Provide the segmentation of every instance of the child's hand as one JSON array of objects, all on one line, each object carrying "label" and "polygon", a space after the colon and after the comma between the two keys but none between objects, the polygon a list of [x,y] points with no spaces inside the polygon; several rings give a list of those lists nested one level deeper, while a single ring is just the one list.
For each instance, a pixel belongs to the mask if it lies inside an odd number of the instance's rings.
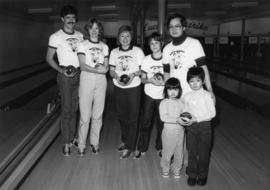
[{"label": "child's hand", "polygon": [[192,117],[191,118],[187,123],[187,126],[189,126],[196,122],[197,122],[197,120],[195,116],[191,114]]},{"label": "child's hand", "polygon": [[181,125],[182,126],[187,126],[187,122],[182,120],[182,118],[180,117],[177,118],[177,123]]}]

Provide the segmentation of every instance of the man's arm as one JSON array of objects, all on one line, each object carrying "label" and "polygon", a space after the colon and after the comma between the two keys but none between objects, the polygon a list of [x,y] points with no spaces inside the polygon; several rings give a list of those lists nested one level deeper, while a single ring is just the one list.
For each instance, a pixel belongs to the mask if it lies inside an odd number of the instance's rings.
[{"label": "man's arm", "polygon": [[211,96],[213,99],[215,105],[216,101],[212,86],[210,78],[210,76],[208,68],[206,65],[204,65],[200,67],[204,70],[205,76],[205,85],[207,89],[207,91],[209,91],[211,95]]},{"label": "man's arm", "polygon": [[56,52],[56,49],[54,48],[48,47],[46,56],[46,60],[49,65],[54,69],[59,72],[63,74],[65,70],[58,65],[54,59],[54,56]]},{"label": "man's arm", "polygon": [[209,92],[213,92],[213,91],[210,78],[209,71],[206,65],[204,65],[200,67],[204,70],[205,76],[205,83],[206,87]]}]

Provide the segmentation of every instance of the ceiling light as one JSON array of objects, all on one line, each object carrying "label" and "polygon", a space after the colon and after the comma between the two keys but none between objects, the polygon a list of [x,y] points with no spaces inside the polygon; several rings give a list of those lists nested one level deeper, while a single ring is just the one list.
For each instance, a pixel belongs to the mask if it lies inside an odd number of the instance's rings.
[{"label": "ceiling light", "polygon": [[234,2],[232,3],[232,7],[251,7],[258,6],[258,2],[256,1],[252,2]]},{"label": "ceiling light", "polygon": [[191,4],[189,3],[184,3],[176,4],[178,3],[174,4],[169,4],[166,6],[170,9],[187,8],[191,8]]},{"label": "ceiling light", "polygon": [[51,13],[53,9],[48,7],[49,8],[29,8],[28,11],[29,14],[36,13]]},{"label": "ceiling light", "polygon": [[209,16],[214,15],[224,15],[228,12],[224,11],[206,11],[204,14]]},{"label": "ceiling light", "polygon": [[98,11],[109,10],[116,10],[117,9],[116,5],[105,5],[103,6],[91,6],[91,9],[94,10]]}]

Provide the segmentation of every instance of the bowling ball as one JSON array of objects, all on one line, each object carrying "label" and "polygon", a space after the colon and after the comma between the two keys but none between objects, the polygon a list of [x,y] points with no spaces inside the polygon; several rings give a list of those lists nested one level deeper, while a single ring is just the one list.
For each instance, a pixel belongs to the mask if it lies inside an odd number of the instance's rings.
[{"label": "bowling ball", "polygon": [[127,74],[124,74],[120,76],[120,82],[121,82],[125,84],[127,84],[129,82],[130,78]]},{"label": "bowling ball", "polygon": [[186,112],[184,112],[180,114],[180,118],[183,120],[181,121],[188,122],[190,121],[192,117],[190,113]]},{"label": "bowling ball", "polygon": [[70,65],[66,67],[66,73],[69,75],[75,72],[76,72],[76,68],[74,66]]},{"label": "bowling ball", "polygon": [[154,75],[155,79],[160,80],[164,80],[164,78],[163,74],[159,73],[155,73]]}]

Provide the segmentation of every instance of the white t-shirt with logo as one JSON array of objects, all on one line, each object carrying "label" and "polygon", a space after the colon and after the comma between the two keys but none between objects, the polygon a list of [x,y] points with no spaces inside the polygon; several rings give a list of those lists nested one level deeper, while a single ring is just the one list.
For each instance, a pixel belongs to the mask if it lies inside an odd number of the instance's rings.
[{"label": "white t-shirt with logo", "polygon": [[93,67],[94,67],[99,64],[103,65],[105,57],[108,57],[109,52],[109,48],[108,47],[104,42],[100,41],[96,43],[88,40],[85,40],[79,44],[78,50],[78,54],[82,54],[85,55],[85,63],[90,66]]},{"label": "white t-shirt with logo", "polygon": [[83,40],[83,36],[80,32],[75,30],[74,33],[70,34],[65,32],[61,29],[51,35],[49,39],[49,47],[54,48],[56,49],[57,57],[58,57],[59,65],[64,66],[72,65],[77,68],[78,66],[79,68],[79,61],[77,56],[77,52],[79,43]]},{"label": "white t-shirt with logo", "polygon": [[[132,49],[130,49],[126,51],[120,49],[119,47],[112,50],[110,56],[109,61],[109,65],[114,66],[115,66],[115,72],[120,76],[124,74],[128,75],[135,72],[139,70],[139,68],[142,64],[143,58],[144,60],[144,54],[140,47],[133,46]],[[142,83],[140,77],[136,76],[135,76],[130,84],[126,86],[122,86],[117,83],[116,79],[113,79],[114,85],[120,88],[130,88],[138,86]]]},{"label": "white t-shirt with logo", "polygon": [[[163,62],[162,58],[157,60],[152,57],[152,55],[149,55],[144,58],[141,68],[142,72],[145,72],[147,76],[147,78],[151,78],[157,73],[159,73],[164,74],[163,69]],[[163,94],[164,86],[158,86],[154,85],[151,83],[147,83],[146,85],[145,83],[144,90],[145,94],[149,96],[154,99],[163,99]]]},{"label": "white t-shirt with logo", "polygon": [[170,77],[174,77],[179,79],[181,84],[182,89],[184,94],[190,91],[191,90],[188,84],[187,79],[187,75],[188,69],[194,66],[196,66],[196,64],[195,60],[197,59],[205,56],[205,54],[202,46],[198,40],[190,37],[187,37],[183,43],[179,45],[175,45],[171,42],[164,47],[163,52],[163,64],[169,64],[170,66]]}]

